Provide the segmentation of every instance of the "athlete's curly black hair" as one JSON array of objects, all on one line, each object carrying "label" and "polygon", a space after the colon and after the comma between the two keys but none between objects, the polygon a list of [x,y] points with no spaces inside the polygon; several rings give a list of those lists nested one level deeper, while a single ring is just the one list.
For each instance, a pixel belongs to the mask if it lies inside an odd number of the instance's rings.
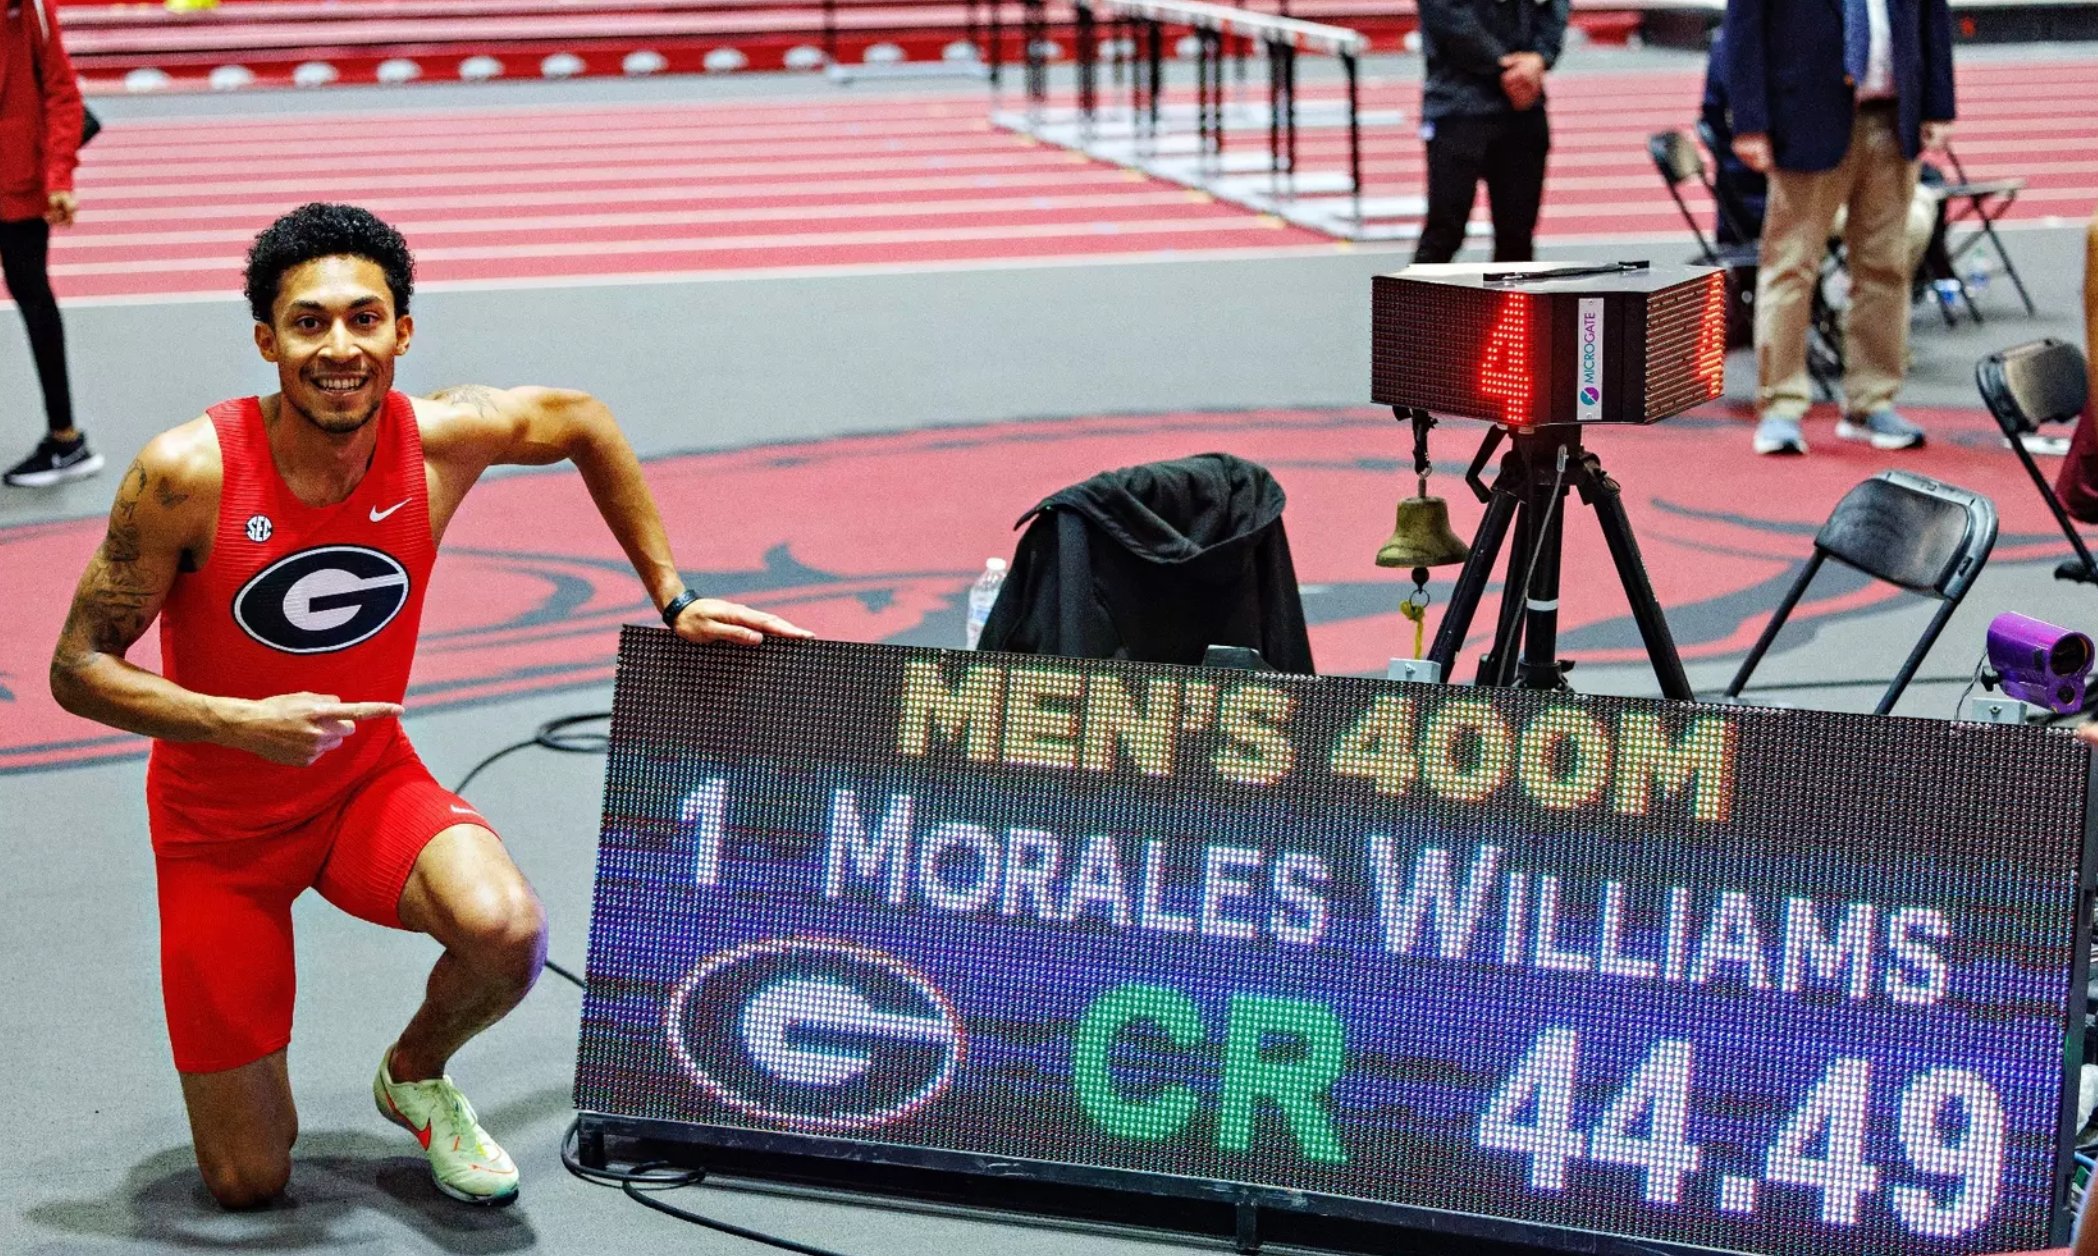
[{"label": "athlete's curly black hair", "polygon": [[310,202],[283,215],[257,236],[248,252],[244,291],[256,322],[270,324],[283,273],[308,261],[331,256],[353,256],[370,260],[384,271],[392,296],[396,315],[408,314],[414,279],[414,260],[401,233],[365,209],[350,205]]}]

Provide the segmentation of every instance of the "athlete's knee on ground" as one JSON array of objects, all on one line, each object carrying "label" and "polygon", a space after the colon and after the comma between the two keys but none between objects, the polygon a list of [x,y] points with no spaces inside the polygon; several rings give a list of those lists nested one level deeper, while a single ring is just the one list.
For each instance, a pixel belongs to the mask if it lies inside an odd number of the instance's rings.
[{"label": "athlete's knee on ground", "polygon": [[200,1156],[200,1169],[207,1189],[221,1207],[231,1210],[251,1209],[265,1205],[283,1193],[291,1173],[291,1160],[287,1148],[280,1151],[258,1150],[233,1156]]}]

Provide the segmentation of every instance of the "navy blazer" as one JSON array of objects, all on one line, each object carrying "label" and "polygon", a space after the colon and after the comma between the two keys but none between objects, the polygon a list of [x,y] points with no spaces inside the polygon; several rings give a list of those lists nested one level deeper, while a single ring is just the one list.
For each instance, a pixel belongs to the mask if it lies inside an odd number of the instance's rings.
[{"label": "navy blazer", "polygon": [[[1845,72],[1842,0],[1728,0],[1725,22],[1728,69],[1727,81],[1735,135],[1768,133],[1779,169],[1803,173],[1826,171],[1840,164],[1850,142],[1854,113],[1854,89]],[[1907,158],[1920,155],[1922,121],[1951,121],[1955,116],[1949,0],[1887,0],[1894,81],[1898,99],[1898,134]]]}]

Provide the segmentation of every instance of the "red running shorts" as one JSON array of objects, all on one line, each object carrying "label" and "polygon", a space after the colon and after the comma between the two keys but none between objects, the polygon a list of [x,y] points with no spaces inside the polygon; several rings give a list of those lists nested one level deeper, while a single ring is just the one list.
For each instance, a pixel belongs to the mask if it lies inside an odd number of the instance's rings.
[{"label": "red running shorts", "polygon": [[188,825],[180,813],[148,800],[158,879],[163,996],[176,1068],[183,1073],[209,1073],[241,1066],[283,1049],[290,1041],[296,987],[291,904],[309,887],[349,914],[382,926],[402,928],[398,908],[404,887],[422,850],[441,830],[464,823],[493,828],[470,804],[438,784],[404,742],[402,754],[390,757],[359,783],[303,823],[237,837]]}]

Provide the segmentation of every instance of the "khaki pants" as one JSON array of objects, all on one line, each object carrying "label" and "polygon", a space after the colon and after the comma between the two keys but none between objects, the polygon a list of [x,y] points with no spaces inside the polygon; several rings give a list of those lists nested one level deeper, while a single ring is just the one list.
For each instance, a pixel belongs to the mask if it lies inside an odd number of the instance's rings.
[{"label": "khaki pants", "polygon": [[1806,364],[1806,342],[1814,284],[1838,210],[1848,207],[1844,227],[1851,295],[1845,331],[1845,412],[1858,416],[1891,404],[1904,378],[1912,258],[1906,231],[1919,165],[1903,157],[1891,108],[1859,109],[1848,151],[1836,169],[1815,173],[1772,171],[1760,255],[1755,337],[1758,372],[1758,409],[1764,415],[1800,419],[1809,408],[1811,384]]}]

